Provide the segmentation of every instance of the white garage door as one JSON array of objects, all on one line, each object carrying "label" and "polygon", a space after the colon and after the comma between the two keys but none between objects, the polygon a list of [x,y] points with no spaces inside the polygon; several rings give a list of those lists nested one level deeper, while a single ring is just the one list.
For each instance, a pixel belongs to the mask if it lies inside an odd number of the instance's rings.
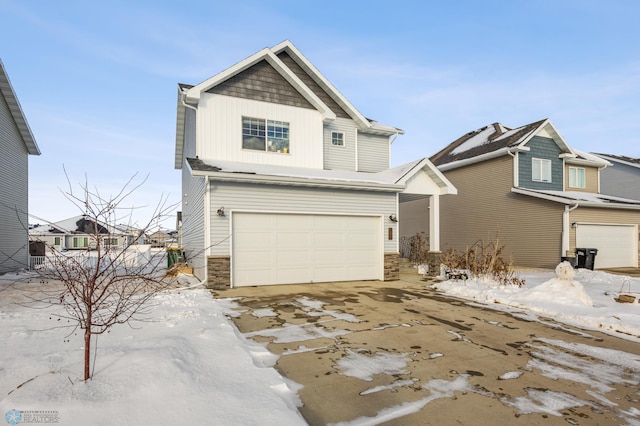
[{"label": "white garage door", "polygon": [[595,268],[632,267],[638,267],[638,261],[637,229],[635,225],[614,225],[592,224],[578,223],[576,230],[576,248],[597,248],[598,252],[595,258]]},{"label": "white garage door", "polygon": [[289,214],[234,213],[232,217],[233,234],[232,251],[233,286],[243,286],[359,280],[382,279],[382,254],[381,223],[378,217]]}]

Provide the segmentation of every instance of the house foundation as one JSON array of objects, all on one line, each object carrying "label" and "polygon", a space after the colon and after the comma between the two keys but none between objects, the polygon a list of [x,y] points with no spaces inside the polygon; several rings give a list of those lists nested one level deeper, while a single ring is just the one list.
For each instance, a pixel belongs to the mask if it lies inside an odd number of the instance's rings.
[{"label": "house foundation", "polygon": [[400,276],[400,263],[399,261],[400,257],[400,253],[384,253],[384,281],[390,281],[399,280]]},{"label": "house foundation", "polygon": [[428,271],[427,275],[433,277],[440,275],[440,268],[442,257],[442,251],[428,251],[427,256]]},{"label": "house foundation", "polygon": [[230,256],[222,255],[216,255],[212,256],[207,256],[207,288],[219,290],[230,288],[231,283]]}]

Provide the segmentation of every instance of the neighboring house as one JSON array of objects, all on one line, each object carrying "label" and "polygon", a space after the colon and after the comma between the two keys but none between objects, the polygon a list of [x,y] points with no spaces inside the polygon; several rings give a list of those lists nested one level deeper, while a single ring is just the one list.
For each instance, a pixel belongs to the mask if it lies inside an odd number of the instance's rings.
[{"label": "neighboring house", "polygon": [[175,241],[174,237],[172,236],[170,232],[162,230],[163,229],[159,229],[152,233],[147,237],[148,243],[155,247],[164,247],[170,242]]},{"label": "neighboring house", "polygon": [[[29,229],[29,237],[32,242],[43,242],[47,248],[59,251],[70,250],[84,250],[96,248],[95,227],[94,222],[85,216],[81,215],[58,222],[34,226]],[[124,248],[133,243],[138,236],[136,232],[125,229],[116,228],[104,223],[98,223],[98,232],[102,234],[101,241],[103,245],[112,248]]]},{"label": "neighboring house", "polygon": [[640,200],[640,158],[617,155],[605,154],[593,154],[611,163],[611,166],[604,169],[600,172],[601,182],[600,188],[602,193],[632,199]]},{"label": "neighboring house", "polygon": [[29,251],[28,240],[28,155],[40,155],[40,151],[36,143],[1,60],[0,61],[0,215],[0,274],[27,267]]},{"label": "neighboring house", "polygon": [[640,202],[602,194],[600,190],[600,172],[611,163],[593,155],[581,152],[570,147],[551,122],[547,119],[512,129],[497,123],[467,133],[430,158],[458,190],[458,196],[443,198],[441,205],[442,249],[464,250],[479,241],[486,244],[497,237],[505,246],[507,259],[512,256],[515,265],[535,267],[553,267],[564,257],[574,258],[576,248],[598,248],[595,268],[638,266],[638,226],[640,222]]},{"label": "neighboring house", "polygon": [[427,215],[432,224],[431,248],[438,253],[439,195],[455,193],[455,189],[426,158],[389,170],[391,144],[402,130],[365,118],[288,40],[272,48],[266,48],[195,86],[180,84],[178,90],[175,167],[182,170],[183,194],[182,225],[182,244],[196,276],[208,279],[208,286],[217,287],[356,280],[390,280],[398,278],[398,204],[407,197],[428,198],[433,207]]}]

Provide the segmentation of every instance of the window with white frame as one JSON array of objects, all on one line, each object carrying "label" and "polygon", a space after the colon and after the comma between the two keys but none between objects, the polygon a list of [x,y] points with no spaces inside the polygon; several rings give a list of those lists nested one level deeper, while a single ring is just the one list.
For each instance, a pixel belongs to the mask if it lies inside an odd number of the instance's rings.
[{"label": "window with white frame", "polygon": [[56,246],[60,246],[61,244],[61,238],[59,237],[54,237],[54,245]]},{"label": "window with white frame", "polygon": [[288,122],[272,120],[267,120],[258,118],[242,117],[242,148],[245,149],[271,152],[286,153],[290,153],[289,136],[290,127]]},{"label": "window with white frame", "polygon": [[551,161],[552,160],[536,158],[532,158],[532,180],[538,182],[552,182]]},{"label": "window with white frame", "polygon": [[344,146],[344,133],[340,132],[332,132],[331,137],[331,142],[332,146]]},{"label": "window with white frame", "polygon": [[569,187],[576,188],[586,188],[586,181],[585,168],[575,167],[569,167]]}]

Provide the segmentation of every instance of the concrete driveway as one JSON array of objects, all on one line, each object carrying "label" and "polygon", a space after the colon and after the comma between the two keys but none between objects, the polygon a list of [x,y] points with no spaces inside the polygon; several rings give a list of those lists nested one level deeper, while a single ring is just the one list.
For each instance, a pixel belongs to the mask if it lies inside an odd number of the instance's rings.
[{"label": "concrete driveway", "polygon": [[[409,425],[494,425],[498,424],[545,425],[568,425],[640,424],[640,345],[596,332],[579,330],[545,319],[545,325],[481,307],[471,306],[460,300],[436,294],[416,275],[403,275],[403,280],[392,282],[360,282],[254,287],[214,292],[216,296],[237,298],[239,316],[231,318],[246,337],[268,344],[268,349],[279,356],[276,367],[282,375],[302,385],[299,395],[304,404],[300,411],[310,425],[321,425],[335,423]],[[602,360],[603,348],[609,356]],[[609,352],[605,349],[627,352]]]}]

